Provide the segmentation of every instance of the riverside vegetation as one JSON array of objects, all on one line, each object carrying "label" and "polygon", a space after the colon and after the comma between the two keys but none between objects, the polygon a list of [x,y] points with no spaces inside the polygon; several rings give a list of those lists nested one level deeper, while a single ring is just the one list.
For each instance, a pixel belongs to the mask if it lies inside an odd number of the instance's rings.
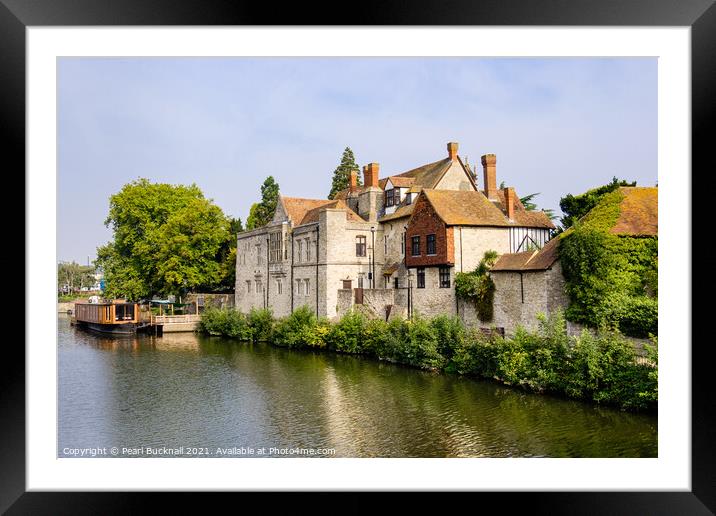
[{"label": "riverside vegetation", "polygon": [[269,310],[253,310],[247,314],[230,309],[208,309],[202,314],[199,330],[205,333],[256,342],[262,341],[286,348],[322,350],[367,356],[423,369],[490,379],[533,392],[555,394],[633,410],[655,410],[658,398],[657,339],[653,336],[651,345],[647,345],[647,362],[638,362],[634,346],[617,331],[601,331],[595,334],[585,330],[579,336],[568,336],[564,315],[558,311],[548,317],[540,316],[537,331],[518,329],[512,337],[504,338],[495,334],[487,335],[480,330],[466,328],[459,318],[443,315],[428,319],[418,316],[408,320],[394,319],[388,322],[369,318],[358,312],[349,312],[335,323],[317,317],[309,307],[303,306],[287,317],[275,319]]}]

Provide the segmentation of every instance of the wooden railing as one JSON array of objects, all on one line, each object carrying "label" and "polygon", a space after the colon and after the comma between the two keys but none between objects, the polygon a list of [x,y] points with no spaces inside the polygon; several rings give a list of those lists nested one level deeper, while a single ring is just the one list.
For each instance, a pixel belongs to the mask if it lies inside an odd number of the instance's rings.
[{"label": "wooden railing", "polygon": [[200,315],[194,314],[188,314],[184,315],[151,315],[151,324],[154,325],[178,324],[193,323],[197,323],[200,319]]}]

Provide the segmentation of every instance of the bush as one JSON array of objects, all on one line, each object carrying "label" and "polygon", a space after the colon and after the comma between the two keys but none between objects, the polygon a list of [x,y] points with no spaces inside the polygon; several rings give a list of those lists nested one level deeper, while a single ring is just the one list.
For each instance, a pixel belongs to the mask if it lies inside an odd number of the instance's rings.
[{"label": "bush", "polygon": [[252,330],[252,337],[254,342],[271,342],[273,335],[273,328],[274,320],[272,312],[270,309],[251,309],[248,316],[248,322]]},{"label": "bush", "polygon": [[454,355],[455,351],[462,346],[466,335],[466,328],[458,316],[438,315],[430,320],[430,325],[435,333],[437,340],[437,350],[446,360],[450,360]]},{"label": "bush", "polygon": [[243,313],[230,309],[207,308],[201,315],[199,326],[199,331],[216,336],[220,335],[243,340],[252,340],[252,330],[246,317]]},{"label": "bush", "polygon": [[309,307],[304,305],[296,310],[290,315],[279,320],[275,325],[273,333],[273,342],[277,345],[292,348],[304,348],[308,347],[317,348],[326,348],[326,338],[330,329],[329,323],[325,320],[319,320],[314,313]]},{"label": "bush", "polygon": [[410,320],[395,319],[389,323],[385,349],[383,351],[385,358],[401,363],[425,369],[441,369],[445,364],[445,359],[438,351],[438,345],[437,334],[428,321],[421,317],[415,317]]},{"label": "bush", "polygon": [[328,349],[346,353],[364,353],[364,335],[366,323],[366,319],[364,315],[358,312],[351,311],[346,314],[337,322],[332,325],[326,337],[326,341]]}]

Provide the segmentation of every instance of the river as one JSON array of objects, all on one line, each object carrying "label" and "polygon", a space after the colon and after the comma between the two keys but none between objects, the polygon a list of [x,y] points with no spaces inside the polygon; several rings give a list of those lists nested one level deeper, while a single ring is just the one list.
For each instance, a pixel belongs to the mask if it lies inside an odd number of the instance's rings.
[{"label": "river", "polygon": [[78,450],[101,448],[116,450],[116,456],[233,456],[436,457],[657,457],[657,415],[636,414],[580,402],[522,392],[495,383],[450,375],[426,372],[366,358],[320,352],[295,351],[187,333],[121,338],[103,336],[71,327],[68,316],[58,316],[58,378],[58,457],[78,456]]}]

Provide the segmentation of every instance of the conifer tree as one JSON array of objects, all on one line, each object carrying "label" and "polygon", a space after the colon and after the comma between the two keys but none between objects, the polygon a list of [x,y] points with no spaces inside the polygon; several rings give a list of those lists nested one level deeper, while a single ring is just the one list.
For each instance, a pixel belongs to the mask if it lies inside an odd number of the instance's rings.
[{"label": "conifer tree", "polygon": [[[348,147],[346,147],[343,153],[340,164],[335,170],[333,174],[332,185],[328,198],[333,199],[338,192],[349,187],[349,176],[351,170],[359,170],[359,168],[355,161],[353,151]],[[360,174],[357,177],[357,184],[361,186]]]}]

